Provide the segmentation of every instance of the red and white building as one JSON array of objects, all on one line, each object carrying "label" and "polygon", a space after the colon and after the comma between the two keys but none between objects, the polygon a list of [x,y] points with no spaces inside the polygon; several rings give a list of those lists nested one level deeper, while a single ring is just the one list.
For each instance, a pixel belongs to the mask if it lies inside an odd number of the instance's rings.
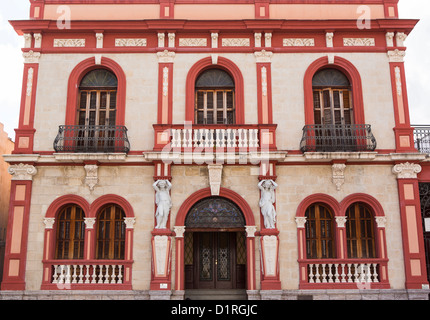
[{"label": "red and white building", "polygon": [[404,64],[405,40],[418,21],[398,18],[397,0],[120,0],[31,0],[30,20],[10,21],[17,34],[24,37],[24,68],[20,116],[13,155],[6,156],[12,178],[2,295],[60,295],[130,297],[149,299],[178,299],[217,296],[254,299],[346,298],[401,299],[429,299],[430,211],[428,204],[430,173],[427,129],[414,129],[410,123]]}]

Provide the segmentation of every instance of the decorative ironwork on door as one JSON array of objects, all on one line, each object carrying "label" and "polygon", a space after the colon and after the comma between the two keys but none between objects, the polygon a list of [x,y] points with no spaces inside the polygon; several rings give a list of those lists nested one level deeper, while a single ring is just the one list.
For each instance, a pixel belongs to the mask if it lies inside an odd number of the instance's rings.
[{"label": "decorative ironwork on door", "polygon": [[245,220],[242,213],[237,205],[228,200],[221,197],[213,197],[204,199],[195,204],[188,214],[184,224],[188,228],[243,228],[245,225]]}]

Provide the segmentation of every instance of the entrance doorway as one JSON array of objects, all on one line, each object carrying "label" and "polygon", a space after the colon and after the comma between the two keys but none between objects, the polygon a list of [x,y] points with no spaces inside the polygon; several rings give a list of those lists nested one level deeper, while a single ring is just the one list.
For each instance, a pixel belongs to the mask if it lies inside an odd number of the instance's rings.
[{"label": "entrance doorway", "polygon": [[246,265],[247,259],[245,225],[245,219],[239,207],[230,200],[220,197],[209,197],[197,202],[188,213],[185,222],[186,229],[184,243],[185,289],[246,289]]},{"label": "entrance doorway", "polygon": [[185,289],[246,289],[246,240],[244,232],[187,232],[185,236]]}]

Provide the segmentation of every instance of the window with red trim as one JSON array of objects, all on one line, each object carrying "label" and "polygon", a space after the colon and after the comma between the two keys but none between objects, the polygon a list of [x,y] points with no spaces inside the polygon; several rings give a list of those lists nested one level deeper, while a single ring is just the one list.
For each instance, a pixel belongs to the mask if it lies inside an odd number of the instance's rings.
[{"label": "window with red trim", "polygon": [[85,227],[83,210],[78,205],[68,205],[61,210],[58,216],[56,240],[55,259],[83,259],[84,249]]},{"label": "window with red trim", "polygon": [[96,258],[99,259],[104,259],[113,260],[124,259],[125,245],[125,221],[124,223],[125,213],[118,205],[108,205],[99,212],[97,219],[97,235]]},{"label": "window with red trim", "polygon": [[348,208],[346,215],[347,219],[346,224],[346,230],[348,253],[348,258],[376,258],[374,225],[374,216],[368,207],[361,203],[355,203]]}]

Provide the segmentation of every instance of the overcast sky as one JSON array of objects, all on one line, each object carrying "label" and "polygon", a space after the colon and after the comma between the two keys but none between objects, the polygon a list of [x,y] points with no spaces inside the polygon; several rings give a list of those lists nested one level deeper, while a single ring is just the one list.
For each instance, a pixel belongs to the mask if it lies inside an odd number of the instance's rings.
[{"label": "overcast sky", "polygon": [[[1,72],[0,83],[0,121],[5,125],[5,129],[11,138],[15,137],[14,130],[17,126],[20,103],[22,80],[23,60],[21,50],[23,43],[23,39],[17,35],[7,20],[29,19],[29,0],[0,0],[0,68]],[[429,39],[430,29],[430,0],[400,0],[399,5],[400,18],[407,18],[420,19],[420,21],[406,42],[408,48],[405,60],[411,118],[411,124],[430,124],[430,102],[426,95],[430,89],[430,43]]]}]

